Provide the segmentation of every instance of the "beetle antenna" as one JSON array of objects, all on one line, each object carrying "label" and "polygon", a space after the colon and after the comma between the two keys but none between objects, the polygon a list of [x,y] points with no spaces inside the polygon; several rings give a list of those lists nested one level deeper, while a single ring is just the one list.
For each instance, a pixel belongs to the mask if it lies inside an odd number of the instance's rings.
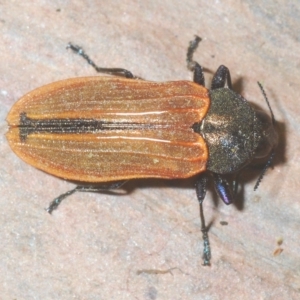
[{"label": "beetle antenna", "polygon": [[[273,149],[266,164],[265,165],[254,187],[254,191],[257,190],[258,187],[267,170],[270,166],[271,165],[275,155],[275,153],[274,149]],[[273,126],[275,125],[275,118],[269,102],[267,96],[261,83],[259,82],[257,82],[260,89],[269,108],[270,113],[271,115]]]},{"label": "beetle antenna", "polygon": [[268,106],[271,116],[273,125],[275,125],[275,118],[269,102],[267,96],[263,87],[261,83],[259,82],[257,82],[259,87],[261,91]]},{"label": "beetle antenna", "polygon": [[263,169],[254,187],[254,191],[257,190],[258,187],[267,170],[270,166],[272,163],[273,159],[275,155],[275,151],[273,150],[270,155],[268,160]]}]

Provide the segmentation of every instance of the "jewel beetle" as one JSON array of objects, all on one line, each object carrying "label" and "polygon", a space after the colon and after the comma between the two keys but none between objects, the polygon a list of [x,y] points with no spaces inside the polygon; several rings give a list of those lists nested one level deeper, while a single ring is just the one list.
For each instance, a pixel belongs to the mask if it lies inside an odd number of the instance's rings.
[{"label": "jewel beetle", "polygon": [[88,184],[81,184],[52,201],[47,211],[51,213],[63,199],[77,191],[99,191],[117,189],[128,180],[136,178],[155,178],[176,179],[197,176],[196,193],[200,208],[201,228],[204,242],[203,265],[210,265],[211,254],[207,229],[205,223],[202,205],[206,192],[206,186],[209,174],[213,180],[216,191],[225,204],[232,204],[237,190],[237,179],[228,180],[226,174],[237,174],[255,159],[266,157],[267,162],[256,184],[256,189],[267,168],[271,164],[278,138],[275,128],[275,120],[267,98],[261,86],[261,89],[270,111],[270,115],[253,109],[249,103],[232,89],[230,73],[227,67],[220,65],[213,78],[210,91],[205,88],[203,70],[201,66],[193,60],[193,55],[201,39],[197,36],[190,43],[187,53],[188,68],[193,71],[194,81],[151,82],[139,79],[128,70],[117,68],[99,68],[79,47],[69,43],[68,47],[83,57],[98,72],[113,75],[75,78],[52,83],[28,93],[15,103],[7,117],[9,128],[6,136],[12,150],[24,161],[37,168],[64,179]]}]

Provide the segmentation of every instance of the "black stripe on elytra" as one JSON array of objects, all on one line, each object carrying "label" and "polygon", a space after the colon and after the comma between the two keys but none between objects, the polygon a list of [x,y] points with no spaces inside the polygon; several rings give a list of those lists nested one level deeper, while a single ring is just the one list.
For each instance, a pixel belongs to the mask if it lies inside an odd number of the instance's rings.
[{"label": "black stripe on elytra", "polygon": [[34,133],[54,133],[58,134],[81,133],[93,133],[101,131],[118,130],[128,130],[130,129],[135,130],[156,129],[169,128],[171,125],[163,124],[147,124],[143,123],[115,122],[107,122],[99,120],[91,119],[45,119],[35,120],[27,117],[26,113],[20,113],[20,123],[19,127],[20,141],[25,142],[28,135]]}]

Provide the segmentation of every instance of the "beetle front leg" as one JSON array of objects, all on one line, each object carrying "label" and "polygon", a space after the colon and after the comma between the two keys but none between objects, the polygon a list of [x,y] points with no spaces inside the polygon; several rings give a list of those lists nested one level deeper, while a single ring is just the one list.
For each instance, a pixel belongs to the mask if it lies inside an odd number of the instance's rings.
[{"label": "beetle front leg", "polygon": [[211,86],[211,90],[227,87],[232,90],[232,86],[230,72],[228,68],[226,66],[222,65],[221,65],[216,72],[213,77]]},{"label": "beetle front leg", "polygon": [[76,45],[69,43],[67,47],[67,49],[69,48],[79,55],[83,57],[97,72],[102,73],[108,74],[116,76],[120,76],[128,78],[136,78],[131,72],[125,69],[121,68],[103,68],[96,65],[83,50],[82,48]]},{"label": "beetle front leg", "polygon": [[119,182],[108,183],[110,184],[95,185],[87,186],[83,185],[79,185],[77,186],[73,189],[63,194],[62,194],[53,200],[45,210],[50,214],[54,211],[53,210],[57,209],[61,202],[66,198],[74,193],[78,191],[81,192],[102,192],[120,188],[121,186],[127,182],[128,181],[117,181]]},{"label": "beetle front leg", "polygon": [[204,246],[203,251],[203,265],[205,266],[210,265],[211,253],[210,245],[209,243],[208,230],[205,224],[205,220],[203,210],[203,202],[206,194],[206,190],[207,180],[206,174],[201,174],[196,183],[196,191],[197,197],[199,204],[200,212],[201,228]]},{"label": "beetle front leg", "polygon": [[187,65],[188,69],[194,72],[193,81],[203,86],[205,86],[205,82],[203,70],[202,68],[197,62],[193,60],[193,55],[198,46],[198,45],[201,40],[201,38],[197,36],[194,37],[196,38],[192,41],[190,41],[187,53],[187,59],[186,57]]}]

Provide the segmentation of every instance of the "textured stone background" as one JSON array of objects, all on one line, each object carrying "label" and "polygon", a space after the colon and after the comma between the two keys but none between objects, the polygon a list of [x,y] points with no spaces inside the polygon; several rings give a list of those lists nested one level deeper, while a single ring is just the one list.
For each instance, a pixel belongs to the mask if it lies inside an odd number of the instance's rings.
[{"label": "textured stone background", "polygon": [[[238,299],[298,299],[300,287],[299,231],[300,219],[299,181],[300,147],[299,133],[300,117],[299,93],[300,71],[300,19],[298,0],[206,1],[185,0],[117,1],[6,1],[0,3],[0,186],[0,238],[1,242],[0,261],[0,299]],[[211,268],[201,266],[202,245],[198,207],[193,186],[193,179],[182,181],[137,180],[127,184],[128,194],[121,197],[89,193],[72,195],[51,217],[44,210],[50,200],[74,185],[39,171],[24,163],[12,153],[5,139],[7,128],[5,118],[11,106],[26,92],[50,82],[70,77],[96,75],[93,69],[65,48],[69,41],[81,45],[98,64],[107,67],[123,67],[146,79],[157,81],[192,79],[192,74],[185,68],[186,47],[195,33],[204,39],[194,57],[208,70],[206,82],[221,63],[230,68],[234,86],[245,98],[267,110],[256,81],[262,81],[278,121],[280,140],[274,168],[268,172],[257,192],[253,192],[256,171],[243,175],[244,194],[235,205],[227,207],[217,200],[213,193],[209,193],[204,204],[207,222],[212,222],[210,238],[213,254]],[[273,255],[279,238],[283,238],[282,253],[277,256]],[[221,226],[220,221],[227,221],[229,226]]]}]

